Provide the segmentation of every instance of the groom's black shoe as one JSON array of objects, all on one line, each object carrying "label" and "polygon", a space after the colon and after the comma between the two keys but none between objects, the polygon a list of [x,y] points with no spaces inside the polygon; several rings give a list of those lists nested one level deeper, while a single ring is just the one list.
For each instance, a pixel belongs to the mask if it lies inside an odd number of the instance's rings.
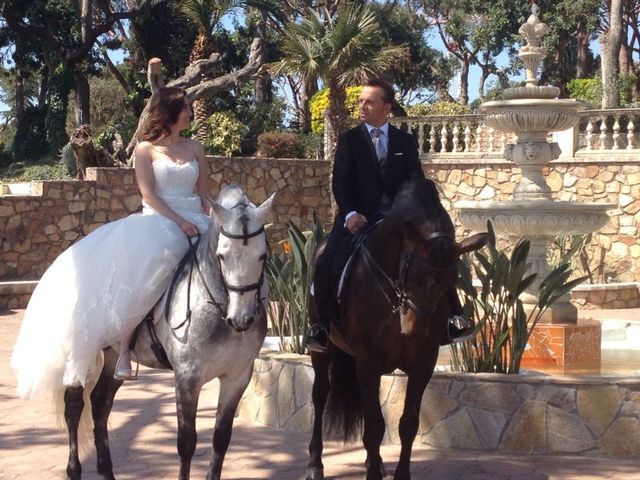
[{"label": "groom's black shoe", "polygon": [[456,315],[450,318],[447,329],[447,336],[441,340],[441,345],[445,346],[450,344],[473,339],[474,335],[474,327],[470,326],[464,317]]},{"label": "groom's black shoe", "polygon": [[327,351],[328,345],[328,340],[329,336],[327,328],[319,323],[310,326],[310,331],[307,337],[306,342],[306,346],[309,351],[318,353],[322,353]]}]

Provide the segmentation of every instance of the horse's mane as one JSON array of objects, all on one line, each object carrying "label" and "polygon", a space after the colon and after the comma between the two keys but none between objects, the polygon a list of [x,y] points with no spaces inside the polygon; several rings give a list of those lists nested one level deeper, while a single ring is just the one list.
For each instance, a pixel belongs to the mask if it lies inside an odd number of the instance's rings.
[{"label": "horse's mane", "polygon": [[425,178],[408,180],[400,186],[388,215],[388,217],[403,221],[411,221],[414,225],[419,226],[430,224],[434,230],[443,230],[454,234],[454,228],[451,222],[448,214],[441,203],[438,191],[434,182]]},{"label": "horse's mane", "polygon": [[[410,222],[419,229],[423,229],[430,233],[438,231],[447,233],[451,239],[455,240],[455,228],[447,212],[442,205],[437,188],[434,182],[425,178],[408,180],[400,186],[387,217],[393,222]],[[453,261],[455,255],[452,242],[443,238],[431,241],[431,251],[437,263],[446,264]]]},{"label": "horse's mane", "polygon": [[223,187],[220,191],[217,198],[217,202],[223,206],[228,209],[231,208],[241,203],[248,204],[251,203],[240,185],[236,183],[232,183]]}]

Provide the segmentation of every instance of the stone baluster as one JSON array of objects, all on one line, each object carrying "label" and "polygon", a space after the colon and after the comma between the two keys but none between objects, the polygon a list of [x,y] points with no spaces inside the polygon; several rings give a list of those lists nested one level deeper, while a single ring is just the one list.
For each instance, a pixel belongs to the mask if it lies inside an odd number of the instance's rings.
[{"label": "stone baluster", "polygon": [[615,115],[615,119],[613,127],[613,136],[612,134],[613,143],[612,150],[616,150],[620,149],[620,144],[619,146],[620,138],[620,129],[621,129],[619,121],[620,117],[620,115]]},{"label": "stone baluster", "polygon": [[471,150],[471,130],[469,125],[468,124],[465,126],[464,133],[464,151],[466,152],[470,152]]},{"label": "stone baluster", "polygon": [[476,140],[475,138],[476,146],[475,151],[479,153],[482,151],[482,135],[484,127],[483,123],[479,122],[477,127],[476,130]]},{"label": "stone baluster", "polygon": [[606,150],[607,136],[606,116],[602,116],[601,118],[599,139],[600,141],[599,149],[602,150]]},{"label": "stone baluster", "polygon": [[441,152],[444,153],[447,151],[447,136],[448,134],[446,121],[444,119],[442,122],[441,137],[440,136],[441,145]]},{"label": "stone baluster", "polygon": [[452,152],[458,152],[459,150],[459,146],[460,142],[459,137],[460,130],[459,126],[459,122],[455,122],[454,127],[452,133]]},{"label": "stone baluster", "polygon": [[585,149],[588,150],[592,150],[593,134],[594,127],[592,121],[592,120],[589,116],[588,121],[586,128],[586,133],[585,138],[586,144]]},{"label": "stone baluster", "polygon": [[429,125],[430,129],[429,138],[429,149],[430,153],[435,153],[436,137],[435,123],[430,123]]},{"label": "stone baluster", "polygon": [[494,152],[495,132],[495,131],[491,126],[488,130],[488,152]]},{"label": "stone baluster", "polygon": [[626,134],[627,141],[627,145],[625,149],[630,150],[634,148],[634,132],[635,126],[633,122],[633,118],[631,117],[630,116],[629,122],[627,126],[627,136]]},{"label": "stone baluster", "polygon": [[417,135],[418,145],[418,151],[420,155],[423,154],[424,150],[425,133],[424,130],[425,126],[424,122],[416,122],[415,124],[417,128],[417,132],[418,136]]},{"label": "stone baluster", "polygon": [[500,138],[500,147],[499,151],[502,152],[505,150],[507,142],[507,136],[506,132],[502,132]]}]

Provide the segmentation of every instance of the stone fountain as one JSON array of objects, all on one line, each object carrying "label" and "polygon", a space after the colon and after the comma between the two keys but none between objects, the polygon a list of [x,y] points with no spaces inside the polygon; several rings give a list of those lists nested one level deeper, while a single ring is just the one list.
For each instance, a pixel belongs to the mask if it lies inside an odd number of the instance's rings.
[{"label": "stone fountain", "polygon": [[[517,142],[506,147],[505,156],[520,168],[522,176],[514,191],[513,200],[509,202],[487,201],[459,201],[454,206],[459,212],[459,220],[466,227],[475,231],[486,231],[487,220],[491,221],[497,234],[508,237],[514,242],[523,237],[531,242],[529,258],[532,264],[531,270],[537,274],[537,281],[523,295],[524,309],[531,310],[538,301],[539,283],[550,271],[547,259],[547,248],[556,236],[585,234],[600,229],[608,222],[607,210],[614,208],[613,204],[588,204],[554,201],[542,170],[549,162],[558,158],[561,152],[558,144],[546,141],[550,132],[561,131],[575,126],[579,120],[578,112],[586,108],[587,104],[571,99],[559,99],[560,89],[553,86],[539,86],[536,76],[539,65],[546,55],[546,49],[541,46],[541,40],[549,27],[539,19],[539,7],[533,3],[530,17],[520,28],[519,32],[526,41],[518,55],[526,66],[526,86],[505,89],[500,99],[480,105],[487,125],[503,132],[514,132],[517,136]],[[536,341],[563,344],[553,356],[550,345],[539,344],[541,352],[558,365],[594,363],[596,359],[586,351],[597,349],[599,363],[600,335],[599,326],[577,326],[577,310],[570,302],[568,294],[548,310],[541,320],[530,342],[534,351]],[[566,343],[569,338],[582,338],[582,344],[574,348]]]}]

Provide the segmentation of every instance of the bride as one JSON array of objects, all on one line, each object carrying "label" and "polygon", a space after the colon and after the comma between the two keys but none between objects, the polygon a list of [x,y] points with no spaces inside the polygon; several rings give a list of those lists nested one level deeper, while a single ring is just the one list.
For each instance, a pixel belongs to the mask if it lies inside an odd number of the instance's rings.
[{"label": "bride", "polygon": [[203,147],[196,141],[181,137],[179,133],[189,125],[191,113],[190,105],[183,89],[163,86],[152,96],[145,130],[136,149],[135,175],[142,197],[142,212],[101,226],[62,253],[43,275],[28,304],[11,360],[12,367],[16,375],[18,394],[23,397],[55,392],[67,386],[84,385],[97,379],[101,350],[110,345],[119,345],[120,356],[117,363],[115,377],[120,380],[136,378],[132,375],[129,345],[133,330],[158,300],[166,288],[174,270],[188,249],[187,237],[206,232],[210,225],[209,206],[205,204],[208,193],[207,169]]}]

